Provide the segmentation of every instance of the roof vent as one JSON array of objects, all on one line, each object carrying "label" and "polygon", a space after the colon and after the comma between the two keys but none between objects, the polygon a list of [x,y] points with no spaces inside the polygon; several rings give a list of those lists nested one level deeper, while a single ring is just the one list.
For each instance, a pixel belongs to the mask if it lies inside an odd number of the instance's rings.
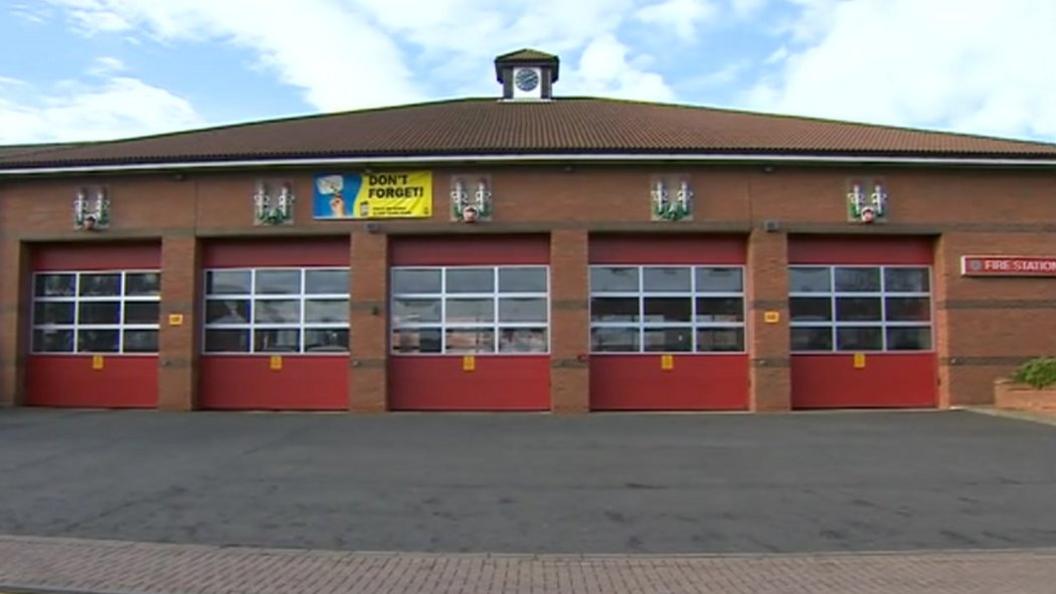
[{"label": "roof vent", "polygon": [[512,101],[549,101],[552,97],[552,84],[558,80],[559,60],[557,56],[531,49],[522,49],[495,57],[495,66],[497,79],[503,86],[503,100]]}]

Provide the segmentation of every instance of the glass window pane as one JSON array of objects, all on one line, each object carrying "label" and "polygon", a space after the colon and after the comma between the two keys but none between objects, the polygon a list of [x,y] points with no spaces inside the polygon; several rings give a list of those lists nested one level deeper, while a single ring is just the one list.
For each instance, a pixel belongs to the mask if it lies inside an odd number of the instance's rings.
[{"label": "glass window pane", "polygon": [[880,298],[841,297],[836,299],[836,319],[839,321],[880,321],[882,315]]},{"label": "glass window pane", "polygon": [[837,350],[842,351],[879,350],[883,349],[882,340],[882,329],[878,327],[841,327],[836,329],[837,337]]},{"label": "glass window pane", "polygon": [[212,295],[245,295],[252,293],[251,282],[251,273],[247,270],[215,270],[206,272],[206,293]]},{"label": "glass window pane", "polygon": [[327,294],[344,295],[349,293],[349,270],[345,269],[334,269],[330,270],[305,270],[305,294]]},{"label": "glass window pane", "polygon": [[426,328],[424,329],[397,329],[392,332],[392,351],[399,353],[441,353],[441,329]]},{"label": "glass window pane", "polygon": [[646,328],[644,331],[644,350],[647,352],[654,352],[677,351],[679,352],[692,350],[692,328],[687,327],[683,328]]},{"label": "glass window pane", "polygon": [[446,293],[490,293],[495,292],[495,274],[493,268],[452,268],[446,270]]},{"label": "glass window pane", "polygon": [[692,318],[692,299],[688,297],[646,297],[644,301],[644,322],[690,322]]},{"label": "glass window pane", "polygon": [[877,267],[840,267],[834,269],[835,289],[836,292],[880,292],[880,269]]},{"label": "glass window pane", "polygon": [[886,300],[886,319],[890,321],[926,321],[930,320],[930,298],[926,297],[888,297]]},{"label": "glass window pane", "polygon": [[148,301],[142,302],[130,301],[125,303],[124,324],[158,324],[160,319],[159,302],[155,301]]},{"label": "glass window pane", "polygon": [[45,297],[72,296],[75,294],[76,275],[72,274],[41,274],[36,276],[35,285],[35,295]]},{"label": "glass window pane", "polygon": [[791,327],[791,351],[831,351],[833,347],[831,327],[810,327],[806,328],[802,327]]},{"label": "glass window pane", "polygon": [[789,302],[790,308],[790,319],[794,321],[828,321],[832,319],[832,300],[828,297],[792,297]]},{"label": "glass window pane", "polygon": [[440,298],[432,299],[420,299],[398,298],[393,301],[393,324],[397,326],[407,324],[430,323],[439,323],[441,319],[441,302]]},{"label": "glass window pane", "polygon": [[349,332],[347,329],[335,328],[315,329],[311,328],[306,328],[304,333],[305,347],[305,352],[347,352],[349,348]]},{"label": "glass window pane", "polygon": [[489,353],[495,351],[495,334],[493,329],[487,328],[479,329],[446,329],[446,353]]},{"label": "glass window pane", "polygon": [[300,302],[297,300],[264,300],[258,299],[254,301],[254,323],[300,323]]},{"label": "glass window pane", "polygon": [[153,353],[158,351],[158,330],[125,330],[123,338],[123,350],[127,353]]},{"label": "glass window pane", "polygon": [[301,270],[270,270],[258,269],[256,272],[256,283],[255,292],[258,294],[297,294],[301,293]]},{"label": "glass window pane", "polygon": [[639,328],[591,328],[591,351],[596,352],[639,352]]},{"label": "glass window pane", "polygon": [[120,315],[119,302],[80,302],[78,305],[78,324],[84,325],[118,324],[120,320]]},{"label": "glass window pane", "polygon": [[546,322],[548,317],[547,306],[547,298],[502,298],[499,302],[499,322]]},{"label": "glass window pane", "polygon": [[639,292],[638,268],[624,267],[591,267],[590,272],[590,289],[592,293],[619,292]]},{"label": "glass window pane", "polygon": [[67,330],[35,329],[33,333],[33,350],[37,352],[73,352],[74,338],[74,330]]},{"label": "glass window pane", "polygon": [[532,352],[541,353],[547,351],[547,330],[543,328],[506,328],[500,329],[499,344],[499,352]]},{"label": "glass window pane", "polygon": [[789,290],[793,293],[831,292],[830,273],[829,269],[824,267],[793,267],[789,269]]},{"label": "glass window pane", "polygon": [[74,302],[70,301],[62,302],[38,302],[34,303],[34,313],[33,322],[35,325],[56,324],[73,324],[74,320]]},{"label": "glass window pane", "polygon": [[894,351],[917,350],[931,350],[931,329],[928,327],[893,327],[887,329],[887,349]]},{"label": "glass window pane", "polygon": [[77,332],[78,352],[98,353],[109,352],[118,352],[119,348],[119,334],[118,330],[91,330],[82,328]]},{"label": "glass window pane", "polygon": [[697,352],[740,352],[744,351],[744,330],[741,328],[703,328],[697,330]]},{"label": "glass window pane", "polygon": [[702,297],[696,299],[697,306],[696,321],[701,322],[743,322],[743,299],[739,297]]},{"label": "glass window pane", "polygon": [[347,323],[349,319],[349,302],[347,299],[333,300],[322,300],[310,299],[305,301],[305,323]]},{"label": "glass window pane", "polygon": [[206,303],[206,324],[241,324],[248,323],[249,319],[249,300],[215,299],[209,299]]},{"label": "glass window pane", "polygon": [[117,296],[121,295],[121,275],[117,273],[92,274],[81,274],[80,279],[79,294],[82,296]]},{"label": "glass window pane", "polygon": [[145,272],[143,273],[126,273],[126,279],[125,294],[131,296],[156,296],[160,295],[160,287],[161,277],[160,273],[154,272]]},{"label": "glass window pane", "polygon": [[257,352],[300,352],[300,330],[295,329],[254,329],[254,350]]},{"label": "glass window pane", "polygon": [[432,293],[437,294],[441,292],[441,269],[393,269],[392,274],[392,294]]},{"label": "glass window pane", "polygon": [[494,300],[490,298],[476,298],[472,299],[448,299],[446,303],[446,323],[491,323],[495,321]]},{"label": "glass window pane", "polygon": [[633,322],[639,320],[639,299],[635,297],[596,297],[591,299],[591,320],[597,322]]},{"label": "glass window pane", "polygon": [[691,267],[646,267],[643,274],[643,291],[648,292],[686,292],[691,290]]},{"label": "glass window pane", "polygon": [[696,269],[696,280],[697,284],[696,289],[699,292],[741,292],[743,289],[742,269],[730,267],[707,267]]},{"label": "glass window pane", "polygon": [[205,352],[249,352],[249,330],[243,329],[234,330],[230,329],[219,330],[215,329],[205,329]]},{"label": "glass window pane", "polygon": [[929,276],[929,272],[927,268],[885,268],[884,273],[885,292],[929,292],[930,288]]},{"label": "glass window pane", "polygon": [[542,293],[547,291],[547,280],[546,269],[542,267],[529,267],[521,268],[499,268],[499,291],[507,293],[516,292],[538,292]]}]

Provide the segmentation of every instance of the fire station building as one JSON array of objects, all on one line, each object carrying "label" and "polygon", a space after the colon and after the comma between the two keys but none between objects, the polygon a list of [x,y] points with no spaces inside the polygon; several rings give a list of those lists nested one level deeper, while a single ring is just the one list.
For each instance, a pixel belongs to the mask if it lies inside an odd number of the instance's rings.
[{"label": "fire station building", "polygon": [[1028,358],[1056,352],[1056,145],[729,110],[552,95],[560,76],[557,57],[524,49],[496,58],[496,96],[259,122],[109,142],[0,148],[0,405],[229,410],[448,411],[736,410],[749,411],[869,407],[943,407],[991,402],[994,381]]}]

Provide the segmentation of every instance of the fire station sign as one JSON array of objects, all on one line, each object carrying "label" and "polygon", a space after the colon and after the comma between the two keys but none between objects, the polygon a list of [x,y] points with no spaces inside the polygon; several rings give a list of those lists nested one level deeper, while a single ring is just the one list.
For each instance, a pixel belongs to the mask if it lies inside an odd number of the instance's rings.
[{"label": "fire station sign", "polygon": [[962,276],[1024,277],[1056,277],[1056,257],[1018,256],[962,256]]},{"label": "fire station sign", "polygon": [[412,171],[356,174],[321,174],[314,177],[313,215],[315,219],[334,220],[351,219],[426,218],[432,217],[432,171]]}]

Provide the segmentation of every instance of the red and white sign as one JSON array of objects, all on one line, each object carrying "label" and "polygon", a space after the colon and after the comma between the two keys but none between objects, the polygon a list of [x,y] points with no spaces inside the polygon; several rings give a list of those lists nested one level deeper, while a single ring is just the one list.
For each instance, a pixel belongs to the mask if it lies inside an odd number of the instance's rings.
[{"label": "red and white sign", "polygon": [[1056,257],[1020,256],[962,256],[962,276],[1004,276],[1027,277],[1056,277]]}]

